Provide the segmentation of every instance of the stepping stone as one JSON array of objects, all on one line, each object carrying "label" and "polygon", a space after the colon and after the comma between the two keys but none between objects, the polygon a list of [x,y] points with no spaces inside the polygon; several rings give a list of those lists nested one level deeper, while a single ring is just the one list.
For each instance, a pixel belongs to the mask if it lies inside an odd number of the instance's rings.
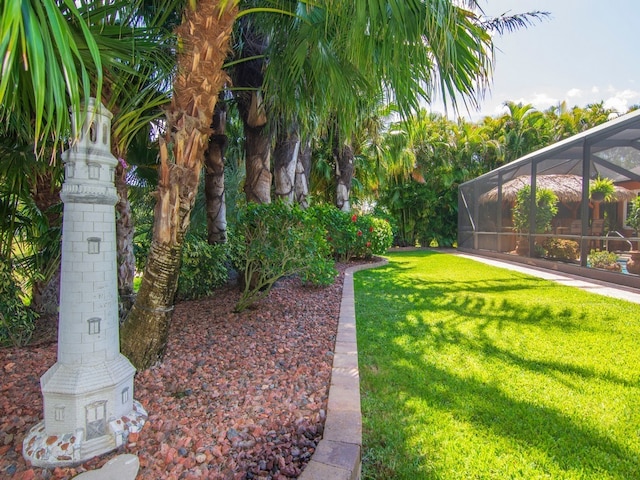
[{"label": "stepping stone", "polygon": [[135,480],[139,469],[139,460],[137,456],[132,454],[123,454],[115,457],[107,462],[102,468],[82,473],[73,478],[75,480]]}]

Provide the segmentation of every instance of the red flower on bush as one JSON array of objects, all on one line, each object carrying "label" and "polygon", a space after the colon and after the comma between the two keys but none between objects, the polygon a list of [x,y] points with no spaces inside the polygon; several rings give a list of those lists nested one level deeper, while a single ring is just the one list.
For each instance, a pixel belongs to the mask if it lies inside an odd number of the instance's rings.
[{"label": "red flower on bush", "polygon": [[373,226],[370,226],[369,228],[369,232],[373,232],[374,230]]},{"label": "red flower on bush", "polygon": [[359,237],[363,235],[362,231],[359,230],[357,233],[358,238]]},{"label": "red flower on bush", "polygon": [[357,216],[355,213],[351,218],[352,222],[354,222],[354,224],[357,220]]},{"label": "red flower on bush", "polygon": [[371,242],[369,241],[367,242],[366,243],[366,247],[370,247],[371,246]]}]

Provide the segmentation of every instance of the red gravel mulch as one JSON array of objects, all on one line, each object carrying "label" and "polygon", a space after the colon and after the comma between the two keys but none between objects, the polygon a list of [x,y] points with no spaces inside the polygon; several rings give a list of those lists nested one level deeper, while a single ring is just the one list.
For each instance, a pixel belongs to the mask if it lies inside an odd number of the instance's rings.
[{"label": "red gravel mulch", "polygon": [[42,419],[42,401],[39,378],[56,360],[56,340],[45,342],[40,334],[40,344],[19,349],[0,349],[0,478],[31,479],[68,479],[82,472],[98,468],[119,453],[136,453],[140,461],[139,479],[281,479],[296,478],[309,460],[323,432],[345,265],[337,265],[340,274],[334,285],[322,288],[304,287],[297,278],[282,279],[255,308],[239,314],[232,312],[239,294],[236,288],[222,288],[211,298],[180,303],[176,306],[166,353],[162,363],[136,375],[134,396],[147,410],[150,418],[140,433],[131,435],[126,446],[73,468],[45,469],[32,467],[22,458],[22,441],[28,430]]}]

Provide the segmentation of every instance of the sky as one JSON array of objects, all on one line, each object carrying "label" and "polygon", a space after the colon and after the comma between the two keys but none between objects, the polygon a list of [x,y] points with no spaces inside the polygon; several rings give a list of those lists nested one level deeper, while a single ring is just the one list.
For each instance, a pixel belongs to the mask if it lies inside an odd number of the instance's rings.
[{"label": "sky", "polygon": [[[603,101],[604,105],[624,113],[634,104],[640,104],[640,0],[478,0],[487,16],[496,16],[503,13],[512,14],[538,10],[550,12],[549,17],[529,27],[494,37],[495,55],[493,81],[483,101],[479,112],[473,111],[469,114],[461,106],[461,115],[475,122],[486,115],[495,116],[505,112],[504,101],[529,103],[541,111],[565,101],[569,108]],[[443,111],[439,105],[432,105],[433,111]]]}]

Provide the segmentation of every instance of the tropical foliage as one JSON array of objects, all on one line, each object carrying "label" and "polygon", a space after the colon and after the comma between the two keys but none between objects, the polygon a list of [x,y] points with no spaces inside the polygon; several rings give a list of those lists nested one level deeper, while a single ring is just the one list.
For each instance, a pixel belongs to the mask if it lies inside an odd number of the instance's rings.
[{"label": "tropical foliage", "polygon": [[[550,230],[553,217],[557,214],[558,208],[558,197],[551,189],[537,188],[535,196],[536,215],[533,224],[535,233],[544,233]],[[519,232],[526,233],[531,231],[531,201],[532,203],[531,187],[527,185],[517,192],[516,199],[513,211],[513,221],[515,229]]]},{"label": "tropical foliage", "polygon": [[377,254],[383,254],[392,244],[392,233],[389,221],[369,215],[361,215],[342,211],[331,205],[319,205],[309,209],[309,215],[324,229],[331,251],[332,256],[338,261],[343,262],[356,259],[368,259]]},{"label": "tropical foliage", "polygon": [[[122,329],[122,349],[138,368],[145,368],[161,358],[181,274],[196,253],[210,254],[196,242],[183,262],[183,247],[189,244],[190,226],[199,197],[205,152],[211,143],[211,126],[218,101],[229,99],[229,76],[243,70],[261,74],[235,82],[234,98],[242,114],[241,97],[249,99],[246,122],[238,122],[236,113],[229,114],[227,124],[242,123],[246,157],[251,157],[248,125],[260,126],[266,136],[291,131],[291,138],[299,138],[299,152],[312,152],[311,146],[325,146],[324,162],[309,155],[307,169],[293,159],[285,168],[297,185],[299,169],[309,184],[300,188],[309,198],[295,197],[304,206],[325,196],[341,208],[357,212],[361,223],[369,220],[359,213],[388,199],[387,210],[393,219],[405,241],[449,245],[455,243],[456,187],[460,182],[505,159],[502,144],[525,146],[548,137],[533,135],[541,125],[539,115],[515,108],[507,142],[491,134],[488,126],[482,135],[464,123],[452,130],[443,118],[435,129],[423,115],[417,128],[408,128],[419,105],[432,102],[436,89],[443,94],[446,105],[455,111],[459,103],[476,106],[490,78],[493,45],[490,34],[527,26],[546,15],[542,12],[491,19],[483,18],[476,2],[430,1],[385,2],[353,1],[310,2],[221,0],[160,2],[153,0],[103,2],[58,0],[29,0],[19,3],[2,0],[0,116],[11,149],[26,148],[57,161],[58,146],[70,137],[68,106],[77,107],[90,96],[96,96],[114,112],[112,148],[121,161],[116,176],[122,205],[118,205],[119,258],[130,265],[118,265],[120,276],[132,283],[132,243],[139,246],[137,264],[144,269],[140,290]],[[142,173],[142,164],[128,154],[139,144],[154,143],[160,161],[152,201],[133,206],[133,218],[150,220],[134,233],[128,198],[132,170]],[[271,182],[261,182],[264,197],[253,196],[247,161],[245,175],[236,175],[233,188],[224,192],[232,214],[227,216],[231,227],[244,199],[269,199]],[[387,245],[386,224],[362,225],[347,254],[366,257]],[[15,204],[2,232],[12,237],[16,218],[25,224],[50,211],[44,203],[29,211],[27,198]],[[393,102],[403,120],[392,129],[403,142],[386,144],[384,113]],[[222,149],[216,164],[218,174],[239,173],[243,160],[231,161],[235,168],[228,169]],[[239,136],[213,128],[220,146],[237,147]],[[268,147],[258,162],[260,179],[271,178]],[[416,204],[412,198],[401,198],[412,178],[425,181],[411,186],[422,203]],[[49,185],[54,194],[59,185],[51,175]],[[49,231],[55,231],[55,215],[50,215]],[[261,145],[271,145],[270,137],[261,137]],[[456,149],[457,131],[464,138]],[[139,143],[140,131],[147,137]]]},{"label": "tropical foliage", "polygon": [[7,259],[0,257],[0,346],[4,346],[8,345],[19,346],[25,345],[29,340],[33,332],[36,315],[33,310],[26,308],[21,298],[21,292],[16,279],[12,274],[12,265]]},{"label": "tropical foliage", "polygon": [[236,311],[242,311],[268,294],[275,282],[284,276],[298,274],[306,281],[319,285],[331,283],[337,273],[329,256],[329,247],[326,240],[325,232],[319,224],[296,205],[290,206],[281,201],[268,204],[249,204],[241,214],[238,236],[244,243],[236,260],[242,287],[241,295],[235,307]]}]

